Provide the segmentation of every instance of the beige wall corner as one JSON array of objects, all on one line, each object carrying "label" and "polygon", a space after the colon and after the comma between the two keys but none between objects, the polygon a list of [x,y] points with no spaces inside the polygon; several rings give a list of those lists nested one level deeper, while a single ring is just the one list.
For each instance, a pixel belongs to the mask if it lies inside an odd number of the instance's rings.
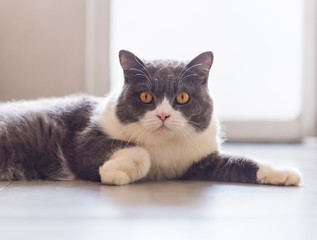
[{"label": "beige wall corner", "polygon": [[31,99],[39,97],[60,96],[77,92],[85,92],[85,0],[79,0],[58,1],[52,0],[34,0],[22,1],[0,0],[0,101],[15,99]]}]

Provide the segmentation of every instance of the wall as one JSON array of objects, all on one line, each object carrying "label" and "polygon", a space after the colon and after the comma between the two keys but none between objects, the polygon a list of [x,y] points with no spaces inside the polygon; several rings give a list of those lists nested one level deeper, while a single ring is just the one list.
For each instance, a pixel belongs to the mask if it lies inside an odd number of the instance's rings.
[{"label": "wall", "polygon": [[0,101],[15,99],[30,99],[38,97],[55,96],[60,96],[85,90],[85,0],[69,0],[65,1],[47,0],[0,0]]}]

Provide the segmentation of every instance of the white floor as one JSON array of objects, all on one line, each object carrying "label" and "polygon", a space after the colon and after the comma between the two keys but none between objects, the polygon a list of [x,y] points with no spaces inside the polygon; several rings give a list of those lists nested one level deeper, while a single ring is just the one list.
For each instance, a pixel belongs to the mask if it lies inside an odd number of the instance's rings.
[{"label": "white floor", "polygon": [[290,163],[300,169],[304,177],[304,181],[300,187],[283,187],[207,182],[177,181],[142,183],[120,187],[106,186],[96,183],[78,181],[74,182],[0,182],[0,240],[23,239],[50,239],[54,240],[87,239],[183,239],[289,239],[298,239],[305,240],[316,239],[317,233],[317,148],[298,145],[251,145],[231,144],[225,145],[224,150],[242,155],[256,156],[280,164]]}]

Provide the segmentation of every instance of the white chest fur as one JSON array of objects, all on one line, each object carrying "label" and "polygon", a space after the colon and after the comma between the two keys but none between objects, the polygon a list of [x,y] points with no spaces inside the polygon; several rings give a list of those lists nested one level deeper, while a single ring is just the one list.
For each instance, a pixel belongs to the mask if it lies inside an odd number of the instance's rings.
[{"label": "white chest fur", "polygon": [[100,107],[100,114],[96,114],[99,116],[96,120],[103,130],[114,139],[116,139],[135,143],[144,148],[150,153],[151,161],[151,165],[150,170],[146,177],[149,179],[163,179],[174,178],[183,174],[189,166],[211,153],[217,151],[219,147],[218,130],[218,122],[214,117],[207,128],[204,132],[197,133],[192,129],[187,129],[185,134],[177,134],[170,138],[165,138],[156,134],[155,132],[144,130],[139,123],[134,123],[126,125],[122,124],[117,118],[115,111],[115,100],[108,97],[108,101]]},{"label": "white chest fur", "polygon": [[193,163],[198,161],[209,154],[218,150],[217,127],[215,122],[211,122],[209,128],[205,131],[199,134],[193,139],[190,141],[185,140],[167,141],[160,144],[146,144],[142,145],[145,149],[149,151],[151,158],[151,166],[150,171],[147,178],[152,179],[163,179],[174,178],[183,174]]}]

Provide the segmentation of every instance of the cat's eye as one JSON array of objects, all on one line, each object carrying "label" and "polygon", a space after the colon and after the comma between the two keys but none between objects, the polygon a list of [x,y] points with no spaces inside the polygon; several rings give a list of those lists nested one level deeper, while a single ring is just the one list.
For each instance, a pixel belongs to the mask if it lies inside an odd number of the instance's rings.
[{"label": "cat's eye", "polygon": [[146,104],[147,104],[151,103],[153,98],[151,94],[149,92],[145,91],[143,91],[139,96],[139,97],[141,101],[142,102]]},{"label": "cat's eye", "polygon": [[185,92],[180,92],[176,97],[177,102],[180,104],[186,104],[189,100],[189,94]]}]

